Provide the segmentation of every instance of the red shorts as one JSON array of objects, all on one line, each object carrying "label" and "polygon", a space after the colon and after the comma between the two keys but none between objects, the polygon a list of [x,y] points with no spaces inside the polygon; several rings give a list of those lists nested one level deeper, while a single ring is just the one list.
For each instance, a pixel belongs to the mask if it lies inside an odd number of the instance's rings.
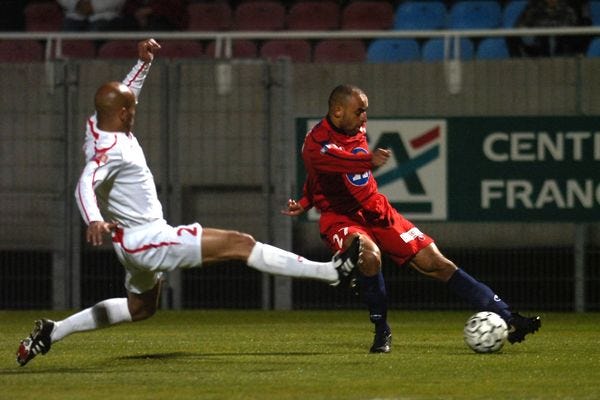
[{"label": "red shorts", "polygon": [[320,218],[320,232],[323,239],[334,252],[340,250],[346,238],[350,235],[357,232],[367,236],[376,243],[381,251],[391,257],[396,264],[403,265],[415,256],[419,251],[433,243],[433,239],[423,233],[408,220],[395,210],[390,209],[391,222],[387,224],[373,223],[371,224],[359,215],[353,217],[332,213],[323,213]]}]

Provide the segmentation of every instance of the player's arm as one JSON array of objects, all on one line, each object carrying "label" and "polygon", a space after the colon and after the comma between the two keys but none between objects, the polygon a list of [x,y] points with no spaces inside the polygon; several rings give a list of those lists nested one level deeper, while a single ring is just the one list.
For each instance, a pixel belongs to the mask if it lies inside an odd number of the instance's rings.
[{"label": "player's arm", "polygon": [[287,209],[281,210],[282,214],[289,216],[298,216],[302,214],[310,208],[312,207],[309,201],[306,197],[303,197],[297,201],[293,199],[289,199],[287,202]]},{"label": "player's arm", "polygon": [[110,175],[112,165],[98,159],[95,159],[88,162],[84,168],[78,182],[75,192],[76,201],[81,215],[84,221],[88,226],[86,233],[86,237],[87,241],[95,246],[103,244],[103,236],[117,226],[112,222],[105,222],[98,206],[95,192],[95,188]]},{"label": "player's arm", "polygon": [[298,200],[293,199],[289,199],[287,203],[287,209],[281,210],[282,214],[290,216],[298,216],[309,210],[313,206],[310,194],[308,188],[308,183],[309,182],[305,181],[303,187],[303,193],[302,197]]},{"label": "player's arm", "polygon": [[309,135],[305,142],[302,155],[306,165],[309,165],[316,170],[320,172],[333,173],[361,173],[370,170],[374,167],[373,162],[373,155],[368,152],[360,152],[354,153],[346,151],[335,145],[329,142],[317,142],[313,136]]},{"label": "player's arm", "polygon": [[103,244],[103,237],[107,234],[111,233],[111,231],[117,227],[117,224],[113,222],[97,221],[92,221],[88,227],[86,231],[86,241],[94,246],[98,246]]},{"label": "player's arm", "polygon": [[391,150],[387,149],[377,148],[372,153],[372,159],[371,161],[373,165],[373,167],[378,167],[383,165],[387,162],[391,155]]},{"label": "player's arm", "polygon": [[153,39],[148,39],[138,43],[138,62],[127,75],[123,81],[123,83],[131,89],[137,98],[139,95],[150,68],[152,60],[154,60],[155,52],[162,47]]}]

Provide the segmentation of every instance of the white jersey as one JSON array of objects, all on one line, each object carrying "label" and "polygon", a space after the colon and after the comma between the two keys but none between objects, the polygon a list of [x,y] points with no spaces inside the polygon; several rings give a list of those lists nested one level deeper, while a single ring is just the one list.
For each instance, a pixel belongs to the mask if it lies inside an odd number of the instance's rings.
[{"label": "white jersey", "polygon": [[[131,228],[163,219],[162,207],[158,199],[153,175],[148,167],[143,151],[132,132],[108,132],[98,129],[96,115],[92,115],[87,122],[85,142],[83,148],[86,159],[86,163],[76,188],[75,195],[80,212],[87,225],[94,221],[112,221],[124,228]],[[150,65],[139,60],[123,82],[138,96]]]}]

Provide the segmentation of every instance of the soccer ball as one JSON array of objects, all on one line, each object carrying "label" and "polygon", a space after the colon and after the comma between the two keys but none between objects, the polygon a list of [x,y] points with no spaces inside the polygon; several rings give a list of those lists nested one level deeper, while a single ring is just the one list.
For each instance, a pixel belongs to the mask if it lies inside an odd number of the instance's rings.
[{"label": "soccer ball", "polygon": [[490,353],[499,351],[503,346],[508,335],[508,328],[506,322],[497,314],[492,312],[484,311],[472,315],[467,321],[464,328],[464,339],[467,345],[474,351],[478,353]]}]

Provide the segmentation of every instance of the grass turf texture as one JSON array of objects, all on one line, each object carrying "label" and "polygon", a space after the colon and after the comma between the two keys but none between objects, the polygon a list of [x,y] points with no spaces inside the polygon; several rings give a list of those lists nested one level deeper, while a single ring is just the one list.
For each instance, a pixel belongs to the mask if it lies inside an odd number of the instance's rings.
[{"label": "grass turf texture", "polygon": [[42,316],[59,319],[66,313],[30,311],[0,311],[0,340],[3,351],[0,366],[0,399],[279,399],[597,399],[600,395],[600,314],[542,313],[542,329],[523,343],[514,345],[506,344],[499,354],[476,354],[466,347],[462,338],[462,326],[471,312],[405,312],[393,310],[389,319],[394,330],[393,352],[389,354],[367,354],[372,338],[372,329],[365,311],[300,311],[282,312],[242,311],[161,311],[149,320],[71,336],[55,344],[47,355],[37,357],[24,367],[17,366],[14,355],[19,341],[30,332],[34,320]]}]

